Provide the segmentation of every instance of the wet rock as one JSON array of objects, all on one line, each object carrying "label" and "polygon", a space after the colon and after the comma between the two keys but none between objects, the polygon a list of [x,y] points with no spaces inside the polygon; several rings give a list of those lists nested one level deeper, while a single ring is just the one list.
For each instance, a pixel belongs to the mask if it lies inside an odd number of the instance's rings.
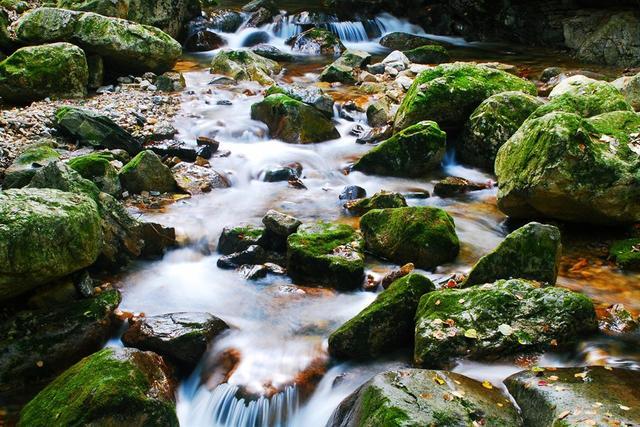
[{"label": "wet rock", "polygon": [[449,177],[437,182],[434,187],[434,194],[440,197],[445,198],[465,194],[469,192],[483,190],[491,187],[488,184],[475,182],[459,177]]},{"label": "wet rock", "polygon": [[302,171],[302,167],[299,163],[288,166],[284,166],[267,170],[265,171],[263,180],[266,182],[275,182],[288,181],[294,179],[299,179]]},{"label": "wet rock", "polygon": [[141,254],[141,257],[148,259],[155,259],[163,256],[167,248],[173,247],[177,245],[175,229],[172,227],[166,227],[156,223],[146,222],[140,224],[140,231],[144,244]]},{"label": "wet rock", "polygon": [[320,76],[320,80],[325,82],[356,83],[356,73],[368,63],[371,57],[371,55],[364,51],[348,49],[336,61],[324,68]]},{"label": "wet rock", "polygon": [[391,427],[410,426],[470,426],[474,424],[492,426],[513,426],[522,425],[517,411],[508,398],[495,387],[488,389],[480,382],[453,372],[413,369],[404,369],[396,371],[389,371],[378,374],[345,399],[333,414],[327,425],[333,427],[347,427],[356,426],[371,427],[383,425]]},{"label": "wet rock", "polygon": [[366,111],[367,119],[368,124],[372,127],[382,127],[387,125],[391,120],[391,111],[389,103],[386,99],[382,98],[371,103],[368,107]]},{"label": "wet rock", "polygon": [[612,82],[613,86],[617,88],[622,94],[627,102],[633,107],[635,111],[640,111],[640,74],[637,74],[633,76],[624,76]]},{"label": "wet rock", "polygon": [[257,245],[264,232],[264,228],[250,225],[228,228],[224,228],[218,242],[218,252],[224,255],[229,255],[233,253],[244,251],[251,246]]},{"label": "wet rock", "polygon": [[66,106],[58,109],[55,116],[54,123],[57,129],[73,138],[79,143],[88,145],[105,147],[111,149],[124,149],[129,155],[137,155],[142,149],[140,142],[134,138],[129,133],[119,126],[108,117],[88,109]]},{"label": "wet rock", "polygon": [[419,74],[401,104],[395,118],[395,129],[399,131],[423,120],[432,120],[436,122],[444,129],[460,129],[472,113],[485,99],[497,93],[508,91],[519,91],[533,95],[537,94],[535,84],[502,71],[470,63],[455,63],[451,64],[443,64]]},{"label": "wet rock", "polygon": [[329,351],[332,356],[343,359],[369,360],[376,357],[382,356],[401,348],[408,347],[412,344],[415,327],[414,319],[416,310],[421,296],[436,289],[427,277],[416,274],[412,274],[396,281],[387,289],[378,295],[374,302],[331,334],[329,338]]},{"label": "wet rock", "polygon": [[193,29],[191,33],[185,40],[184,45],[185,50],[189,52],[204,52],[214,50],[226,45],[226,41],[220,36],[211,30],[199,28],[197,29]]},{"label": "wet rock", "polygon": [[44,139],[27,147],[13,162],[6,170],[3,185],[3,189],[16,188],[27,186],[38,169],[50,163],[59,159],[59,153],[53,149],[53,141]]},{"label": "wet rock", "polygon": [[532,222],[509,234],[494,250],[480,259],[473,267],[464,283],[464,287],[493,282],[499,279],[519,278],[533,280],[554,285],[557,277],[562,249],[560,230],[554,226]]},{"label": "wet rock", "polygon": [[172,68],[182,51],[180,44],[168,35],[155,27],[145,26],[120,19],[107,17],[89,12],[77,12],[46,7],[33,10],[21,16],[15,25],[16,36],[22,42],[30,44],[39,44],[60,41],[71,41],[87,52],[101,55],[110,70],[134,74],[149,71],[160,73]]},{"label": "wet rock", "polygon": [[188,163],[184,162],[180,162],[171,169],[174,178],[180,190],[192,195],[207,193],[215,189],[227,188],[230,187],[230,182],[224,175],[211,168]]},{"label": "wet rock", "polygon": [[295,36],[285,42],[290,46],[293,51],[308,55],[317,55],[338,56],[346,49],[337,35],[325,29],[314,27]]},{"label": "wet rock", "polygon": [[229,328],[225,322],[209,313],[191,312],[180,312],[154,316],[130,319],[128,328],[122,336],[123,343],[128,347],[132,347],[145,351],[152,351],[188,370],[194,368],[205,352],[211,340]]},{"label": "wet rock", "polygon": [[539,107],[543,105],[542,101],[531,95],[520,92],[504,92],[489,97],[479,105],[471,115],[465,126],[465,130],[457,151],[462,161],[468,164],[493,171],[496,155],[499,149],[520,127],[529,116]]},{"label": "wet rock", "polygon": [[393,127],[389,125],[389,126],[378,127],[372,128],[358,135],[358,140],[357,138],[356,143],[361,144],[374,144],[383,141],[392,137],[393,135]]},{"label": "wet rock", "polygon": [[360,226],[366,244],[366,248],[374,254],[400,264],[411,262],[418,268],[433,269],[437,266],[454,260],[458,254],[460,247],[454,224],[453,218],[443,210],[431,207],[403,207],[390,209],[372,210],[361,217]]},{"label": "wet rock", "polygon": [[614,242],[609,249],[609,257],[620,267],[625,270],[636,271],[640,271],[640,238],[632,238]]},{"label": "wet rock", "polygon": [[294,233],[302,223],[301,221],[294,217],[274,210],[269,210],[263,218],[262,221],[265,227],[266,231],[285,238]]},{"label": "wet rock", "polygon": [[42,391],[22,409],[18,425],[39,427],[51,425],[51,420],[55,419],[62,425],[107,425],[111,423],[130,425],[178,426],[174,396],[175,383],[170,370],[161,357],[151,352],[143,352],[133,349],[106,348],[82,360],[67,370]]},{"label": "wet rock", "polygon": [[276,94],[284,94],[292,98],[302,102],[315,108],[324,114],[328,118],[332,118],[334,113],[334,101],[332,97],[326,94],[320,89],[315,86],[304,86],[297,84],[292,84],[288,85],[282,84],[278,84],[277,86],[273,86],[266,91],[265,96]]},{"label": "wet rock", "polygon": [[174,141],[172,140],[149,144],[145,148],[154,152],[159,156],[163,157],[167,156],[172,157],[177,157],[181,160],[187,162],[195,162],[198,157],[201,157],[205,159],[210,159],[214,151],[212,145],[199,145],[195,147],[194,146],[181,141]]},{"label": "wet rock", "polygon": [[0,323],[0,398],[5,402],[23,403],[69,366],[103,346],[113,331],[115,324],[112,316],[120,301],[119,293],[114,290],[103,292],[94,298],[68,302],[53,308],[49,307],[32,311],[22,311]]},{"label": "wet rock", "polygon": [[556,287],[540,287],[535,282],[519,279],[514,279],[461,289],[446,289],[433,292],[422,298],[416,314],[415,347],[414,362],[422,366],[437,366],[445,364],[455,357],[468,357],[474,359],[496,358],[505,355],[527,351],[533,351],[568,345],[574,342],[581,336],[595,331],[597,326],[593,304],[586,296]]},{"label": "wet rock", "polygon": [[168,192],[173,192],[177,190],[177,184],[170,169],[162,163],[161,159],[152,151],[146,150],[141,152],[136,156],[120,170],[119,175],[123,187],[132,194],[138,194],[144,191],[158,191],[162,193]]},{"label": "wet rock", "polygon": [[295,99],[283,94],[275,94],[266,97],[263,101],[252,105],[250,118],[264,122],[268,126],[272,138],[277,138],[289,143],[297,143],[302,144],[320,142],[339,138],[340,134],[332,123],[325,115],[315,108]]},{"label": "wet rock", "polygon": [[266,277],[269,272],[269,268],[264,265],[242,265],[239,270],[240,274],[244,279],[249,280],[258,280]]},{"label": "wet rock", "polygon": [[[268,9],[262,7],[257,10],[251,14],[251,15],[244,25],[245,28],[257,28],[272,22],[273,16],[273,12]],[[259,33],[254,33],[248,37],[251,37],[255,35],[262,34],[259,39],[258,43],[268,42],[270,37],[267,32],[261,32]],[[255,44],[244,44],[244,46],[251,46]]]},{"label": "wet rock", "polygon": [[287,270],[292,279],[298,283],[325,285],[344,290],[352,290],[361,286],[364,276],[364,255],[362,251],[363,241],[355,230],[346,224],[315,223],[315,224],[305,224],[299,227],[297,232],[288,237],[287,246]]},{"label": "wet rock", "polygon": [[102,59],[99,55],[91,55],[86,58],[87,62],[88,70],[88,87],[91,89],[97,89],[103,85],[104,81],[104,63]]},{"label": "wet rock", "polygon": [[250,49],[256,54],[269,59],[280,62],[292,62],[295,58],[294,56],[279,49],[274,46],[262,43],[255,46]]},{"label": "wet rock", "polygon": [[507,388],[521,409],[524,422],[528,425],[534,425],[543,427],[557,425],[577,426],[582,424],[603,425],[634,425],[640,421],[640,399],[636,393],[638,379],[636,371],[624,369],[594,366],[573,368],[539,368],[535,371],[522,371],[507,378],[504,382]]},{"label": "wet rock", "polygon": [[272,11],[277,13],[278,9],[276,3],[272,0],[253,0],[243,6],[242,9],[243,12],[254,12],[260,9],[260,8],[264,8]]},{"label": "wet rock", "polygon": [[238,81],[252,80],[264,85],[272,85],[274,82],[271,76],[280,72],[281,68],[276,62],[246,50],[222,50],[216,54],[211,63],[211,73],[224,75]]},{"label": "wet rock", "polygon": [[68,165],[82,176],[82,177],[91,181],[97,186],[99,190],[116,197],[120,197],[122,193],[122,189],[117,169],[111,163],[114,159],[113,155],[108,152],[96,152],[90,154],[79,156],[69,160]]},{"label": "wet rock", "polygon": [[424,121],[409,127],[397,133],[367,153],[353,165],[353,170],[365,173],[393,176],[422,177],[439,166],[444,157],[446,146],[446,135],[435,122]]},{"label": "wet rock", "polygon": [[383,276],[379,283],[382,288],[386,289],[394,282],[410,274],[414,271],[415,267],[412,263],[407,263],[401,267],[390,272]]},{"label": "wet rock", "polygon": [[348,200],[346,201],[354,200],[366,197],[366,190],[361,187],[353,185],[345,187],[339,197],[340,200]]},{"label": "wet rock", "polygon": [[220,257],[217,262],[217,267],[224,269],[235,269],[243,265],[255,265],[264,263],[267,259],[267,252],[260,246],[256,245],[252,245],[243,250]]},{"label": "wet rock", "polygon": [[389,49],[394,50],[407,51],[427,45],[437,45],[437,43],[427,38],[408,33],[398,32],[393,32],[384,36],[380,41],[381,45]]},{"label": "wet rock", "polygon": [[584,119],[575,114],[561,112],[551,113],[539,118],[527,120],[511,139],[501,147],[497,155],[495,168],[499,183],[498,207],[509,216],[518,218],[547,217],[568,221],[604,224],[622,224],[640,221],[640,208],[637,204],[640,187],[632,177],[638,167],[640,147],[637,137],[640,127],[640,120],[635,113],[628,111],[619,111]]},{"label": "wet rock", "polygon": [[543,82],[548,82],[555,77],[556,77],[563,73],[563,69],[559,67],[546,67],[542,72],[539,79]]},{"label": "wet rock", "polygon": [[41,189],[26,188],[6,190],[0,193],[0,235],[0,300],[5,300],[89,266],[95,262],[102,249],[103,234],[100,225],[100,216],[96,203],[86,195],[68,193],[51,189]]},{"label": "wet rock", "polygon": [[409,50],[403,52],[412,63],[425,64],[439,64],[451,61],[450,60],[450,56],[448,52],[444,47],[437,45],[425,45]]},{"label": "wet rock", "polygon": [[351,214],[358,215],[362,215],[374,209],[398,208],[407,206],[407,203],[405,199],[401,194],[382,190],[367,198],[348,201],[344,206]]},{"label": "wet rock", "polygon": [[217,9],[215,10],[208,11],[206,15],[209,21],[211,28],[217,30],[228,33],[235,33],[241,25],[243,21],[242,15],[236,11],[228,9]]},{"label": "wet rock", "polygon": [[407,69],[411,62],[406,56],[405,54],[398,50],[395,50],[382,60],[382,64],[385,64],[385,69],[390,68],[395,70],[399,72]]},{"label": "wet rock", "polygon": [[46,98],[62,99],[67,98],[80,98],[86,96],[89,75],[85,53],[78,47],[68,43],[53,43],[40,46],[32,46],[20,48],[0,63],[0,96],[6,102],[22,104]]},{"label": "wet rock", "polygon": [[[0,49],[9,51],[12,47],[13,43],[10,36],[8,31],[8,27],[10,22],[7,12],[3,9],[0,13]],[[0,60],[4,59],[0,54]]]},{"label": "wet rock", "polygon": [[606,314],[599,316],[599,326],[601,331],[607,334],[611,335],[628,334],[637,331],[640,326],[638,320],[634,319],[632,314],[627,310],[623,304],[614,304],[606,309]]}]

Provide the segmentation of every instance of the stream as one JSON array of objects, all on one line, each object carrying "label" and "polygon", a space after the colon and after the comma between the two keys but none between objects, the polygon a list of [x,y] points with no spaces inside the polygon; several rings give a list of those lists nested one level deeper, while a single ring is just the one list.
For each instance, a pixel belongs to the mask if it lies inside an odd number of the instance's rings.
[{"label": "stream", "polygon": [[[354,122],[340,118],[336,110],[335,121],[341,137],[336,140],[307,145],[294,145],[271,139],[266,125],[250,119],[250,106],[262,99],[263,89],[256,83],[244,82],[229,86],[209,84],[211,77],[207,66],[216,51],[186,55],[177,67],[186,77],[186,88],[182,96],[182,110],[173,123],[180,133],[175,138],[195,144],[197,136],[214,137],[231,156],[212,159],[211,166],[228,177],[232,186],[178,202],[159,212],[143,212],[146,218],[175,228],[183,245],[157,261],[140,263],[113,283],[123,291],[122,311],[152,315],[184,311],[205,311],[225,320],[233,329],[216,340],[191,376],[181,383],[177,397],[181,426],[294,426],[307,427],[324,426],[339,402],[378,372],[410,365],[411,361],[402,354],[364,364],[335,363],[327,355],[327,336],[373,301],[377,294],[363,291],[347,293],[327,289],[296,286],[288,277],[271,275],[257,281],[244,280],[237,272],[217,268],[216,245],[223,227],[241,224],[259,224],[267,209],[275,209],[307,222],[319,220],[338,221],[357,226],[357,219],[346,214],[338,197],[346,185],[357,185],[365,188],[369,196],[382,189],[404,193],[410,206],[441,206],[454,217],[462,248],[456,263],[441,266],[435,272],[420,271],[435,282],[457,272],[468,272],[473,263],[496,246],[513,227],[496,207],[496,188],[449,199],[416,197],[420,192],[432,192],[435,181],[450,175],[486,182],[496,180],[492,175],[456,163],[453,143],[442,170],[423,180],[370,176],[355,172],[345,175],[344,168],[372,147],[358,144],[350,132],[356,124],[367,128],[365,113],[356,113]],[[640,309],[640,276],[623,273],[603,261],[593,244],[598,232],[575,227],[568,230],[558,284],[586,294],[604,307],[619,302],[636,314]],[[550,366],[602,364],[640,369],[638,341],[600,335],[580,344],[573,353],[546,353],[534,363]],[[435,37],[451,45],[451,55],[457,60],[498,61],[515,64],[536,76],[544,67],[577,65],[558,53],[520,49],[509,46],[470,43],[458,38]],[[327,27],[339,35],[346,46],[383,56],[388,52],[376,42],[386,33],[397,31],[426,35],[423,29],[386,14],[366,23],[328,22]],[[318,84],[340,103],[350,99],[365,107],[369,99],[349,86],[332,87],[318,82],[319,71],[332,59],[303,57],[294,63],[285,64],[286,71],[277,79],[307,85]],[[522,369],[529,362],[517,359],[490,363],[460,361],[452,370],[473,378],[490,381],[499,387],[505,377]],[[254,32],[267,31],[272,45],[289,52],[284,40],[300,31],[300,26],[285,18],[278,24],[220,34],[227,42],[227,48],[241,48]],[[262,182],[265,170],[293,162],[302,163],[305,189],[293,189],[285,183]],[[239,353],[239,364],[223,385],[215,366],[231,352]],[[394,266],[370,257],[365,267],[370,275],[381,276]],[[588,259],[588,266],[579,270],[571,268],[581,259]],[[109,345],[123,345],[117,337]],[[230,101],[232,105],[220,105],[218,101]],[[597,70],[614,74],[616,70]]]}]

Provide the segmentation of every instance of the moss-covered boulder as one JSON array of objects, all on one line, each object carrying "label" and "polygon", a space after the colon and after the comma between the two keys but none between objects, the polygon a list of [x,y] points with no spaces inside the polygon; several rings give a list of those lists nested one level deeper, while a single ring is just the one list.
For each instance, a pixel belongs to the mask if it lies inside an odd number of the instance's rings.
[{"label": "moss-covered boulder", "polygon": [[325,82],[356,83],[356,71],[365,66],[369,61],[372,56],[368,53],[363,51],[348,49],[338,59],[324,68],[320,76],[320,80]]},{"label": "moss-covered boulder", "polygon": [[272,138],[280,139],[286,142],[303,144],[320,142],[339,138],[340,134],[329,118],[315,108],[295,99],[283,94],[274,94],[267,97],[262,101],[251,106],[251,118],[265,123],[268,127]]},{"label": "moss-covered boulder", "polygon": [[433,190],[433,194],[442,198],[454,197],[466,194],[470,192],[483,190],[491,188],[491,184],[486,182],[475,182],[462,177],[449,176],[435,183]]},{"label": "moss-covered boulder", "polygon": [[287,270],[292,279],[299,283],[325,285],[344,290],[356,289],[362,285],[364,274],[364,265],[363,242],[356,230],[345,224],[317,223],[301,225],[294,234],[290,235],[287,240]]},{"label": "moss-covered boulder", "polygon": [[614,260],[617,265],[626,270],[640,271],[640,238],[632,238],[630,239],[620,240],[613,243],[609,250],[609,255],[612,260]]},{"label": "moss-covered boulder", "polygon": [[265,231],[264,227],[258,227],[250,225],[241,225],[243,226],[229,227],[224,228],[219,238],[217,250],[220,253],[224,255],[228,255],[246,250],[249,246],[257,245],[260,241]]},{"label": "moss-covered boulder", "polygon": [[427,45],[437,45],[437,43],[428,38],[409,33],[401,32],[392,32],[382,37],[380,41],[381,45],[393,51],[397,50],[404,51],[415,49]]},{"label": "moss-covered boulder", "polygon": [[4,10],[0,10],[0,50],[8,50],[12,48],[13,42],[8,31],[8,27],[10,22],[7,12],[3,9]]},{"label": "moss-covered boulder", "polygon": [[131,193],[140,193],[144,191],[175,192],[178,187],[171,171],[153,151],[146,150],[141,152],[122,168],[119,173],[120,180],[124,188]]},{"label": "moss-covered boulder", "polygon": [[46,7],[32,10],[22,16],[15,25],[16,35],[19,41],[29,44],[38,44],[59,41],[69,41],[79,46],[86,52],[100,55],[109,69],[120,72],[139,73],[149,71],[160,73],[170,70],[182,53],[180,44],[158,28],[139,24],[122,19],[108,17],[89,12],[78,12]]},{"label": "moss-covered boulder", "polygon": [[332,356],[343,359],[369,360],[412,345],[415,328],[415,313],[421,296],[428,292],[435,290],[433,283],[426,277],[416,274],[411,274],[393,282],[387,289],[380,293],[374,302],[331,334],[329,338],[329,351]]},{"label": "moss-covered boulder", "polygon": [[221,50],[213,58],[211,64],[210,72],[214,74],[218,74],[230,77],[238,81],[243,81],[247,80],[256,81],[261,84],[266,85],[274,85],[273,75],[279,73],[281,69],[280,65],[276,62],[256,54],[248,50]]},{"label": "moss-covered boulder", "polygon": [[425,45],[409,50],[403,52],[409,60],[414,63],[425,64],[439,64],[447,62],[450,60],[450,56],[446,48],[438,45]]},{"label": "moss-covered boulder", "polygon": [[469,357],[473,359],[494,358],[515,353],[566,345],[575,342],[579,337],[597,330],[594,306],[587,296],[556,287],[539,287],[535,282],[519,279],[513,279],[462,289],[448,289],[432,292],[421,299],[416,316],[414,362],[421,366],[441,366],[458,357]]},{"label": "moss-covered boulder", "polygon": [[448,213],[441,209],[430,207],[405,207],[390,209],[379,209],[370,211],[361,217],[360,226],[368,250],[377,255],[399,264],[412,263],[419,268],[432,269],[439,265],[452,261],[457,257],[460,247],[453,219]]},{"label": "moss-covered boulder", "polygon": [[422,177],[440,166],[446,151],[446,133],[441,130],[436,122],[425,121],[418,123],[398,132],[390,138],[368,152],[352,166],[353,170],[372,174],[407,177]]},{"label": "moss-covered boulder", "polygon": [[57,378],[22,409],[18,426],[40,427],[50,426],[53,419],[60,425],[94,425],[165,426],[177,427],[179,425],[175,409],[174,389],[175,385],[171,372],[160,356],[153,353],[130,349],[107,348],[85,358],[70,368]]},{"label": "moss-covered boulder", "polygon": [[0,193],[0,301],[19,295],[36,287],[84,268],[94,263],[101,251],[103,235],[100,225],[100,217],[96,203],[89,197],[79,194],[73,194],[51,189],[10,189]]},{"label": "moss-covered boulder", "polygon": [[523,371],[508,377],[504,382],[508,389],[520,408],[526,425],[545,427],[593,425],[602,426],[630,426],[640,423],[640,397],[637,392],[640,385],[636,370],[594,366],[573,368],[537,368],[533,370]]},{"label": "moss-covered boulder", "polygon": [[59,158],[59,153],[53,149],[53,141],[45,139],[31,145],[26,148],[13,162],[5,171],[5,178],[3,184],[3,188],[20,188],[28,185],[38,169]]},{"label": "moss-covered boulder", "polygon": [[436,121],[443,129],[461,129],[464,124],[474,110],[486,99],[492,95],[507,91],[519,91],[533,95],[537,93],[535,85],[530,82],[503,71],[471,63],[454,63],[440,65],[432,69],[427,70],[418,75],[409,89],[396,115],[395,122],[395,130],[401,130],[426,119]]},{"label": "moss-covered boulder", "polygon": [[274,94],[284,94],[292,98],[300,101],[317,109],[329,118],[332,118],[334,113],[334,99],[329,95],[324,93],[319,87],[299,84],[286,84],[280,83],[271,87],[266,91],[265,96],[268,96]]},{"label": "moss-covered boulder", "polygon": [[507,215],[518,218],[547,217],[568,221],[601,224],[622,224],[640,221],[640,146],[637,140],[637,134],[640,130],[640,116],[630,111],[619,111],[584,119],[573,113],[555,112],[536,119],[529,119],[500,149],[496,159],[495,170],[499,180],[498,206]]},{"label": "moss-covered boulder", "polygon": [[75,139],[78,143],[96,147],[103,147],[111,149],[124,149],[129,155],[136,155],[141,151],[142,147],[140,142],[131,136],[131,134],[118,125],[109,117],[92,110],[70,106],[65,106],[58,109],[55,115],[54,124],[62,133]]},{"label": "moss-covered boulder", "polygon": [[113,313],[120,301],[119,293],[113,290],[104,292],[93,298],[71,301],[54,308],[45,308],[33,311],[21,311],[0,324],[0,399],[4,402],[24,402],[29,399],[56,376],[82,358],[98,350],[109,338],[117,325],[113,318]]},{"label": "moss-covered boulder", "polygon": [[343,206],[352,214],[357,215],[362,215],[374,209],[398,208],[407,206],[406,199],[399,193],[390,192],[382,190],[370,197],[366,198],[349,201]]},{"label": "moss-covered boulder", "polygon": [[295,36],[287,41],[293,51],[308,55],[322,55],[339,56],[345,49],[339,37],[330,31],[319,27],[314,27]]},{"label": "moss-covered boulder", "polygon": [[130,319],[130,325],[123,335],[122,340],[127,347],[133,347],[146,351],[153,351],[184,368],[191,369],[198,363],[212,339],[229,328],[225,322],[209,313],[181,312],[148,317]]},{"label": "moss-covered boulder", "polygon": [[503,427],[511,427],[521,425],[521,421],[517,411],[509,399],[495,387],[487,388],[480,382],[453,372],[416,369],[403,369],[378,374],[345,399],[334,412],[327,426],[332,427],[379,427],[467,426],[480,425]]},{"label": "moss-covered boulder", "polygon": [[464,282],[464,286],[469,286],[493,282],[500,279],[520,278],[533,280],[554,285],[557,277],[562,249],[560,230],[554,226],[532,222],[509,234],[494,250],[480,259],[474,266]]},{"label": "moss-covered boulder", "polygon": [[0,97],[7,102],[21,104],[43,99],[47,97],[60,99],[67,98],[80,98],[86,96],[88,80],[88,67],[84,52],[78,47],[68,43],[53,43],[40,46],[31,46],[20,48],[0,63]]},{"label": "moss-covered boulder", "polygon": [[542,101],[534,96],[520,92],[504,92],[489,97],[479,105],[471,115],[466,124],[464,133],[457,148],[457,153],[462,161],[468,164],[493,171],[496,155],[499,149],[520,127],[525,120],[538,108],[543,105]]},{"label": "moss-covered boulder", "polygon": [[640,111],[640,73],[632,76],[624,76],[612,82],[612,83],[622,94],[627,102],[633,107],[635,111]]},{"label": "moss-covered boulder", "polygon": [[76,157],[70,160],[68,164],[71,168],[78,172],[82,177],[91,181],[102,191],[115,197],[120,197],[122,190],[117,170],[111,163],[113,156],[107,152],[97,152]]}]

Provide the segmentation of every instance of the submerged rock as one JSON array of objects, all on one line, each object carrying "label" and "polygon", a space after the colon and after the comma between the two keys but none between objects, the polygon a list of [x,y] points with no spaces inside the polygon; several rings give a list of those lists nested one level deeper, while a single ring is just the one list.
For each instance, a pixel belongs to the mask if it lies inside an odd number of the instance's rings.
[{"label": "submerged rock", "polygon": [[6,170],[3,185],[3,189],[16,188],[27,186],[38,169],[54,161],[58,160],[60,156],[58,152],[54,150],[52,140],[44,139],[27,147],[13,162]]},{"label": "submerged rock", "polygon": [[224,255],[228,255],[246,250],[249,247],[258,244],[264,232],[264,228],[250,225],[240,226],[230,228],[224,228],[218,242],[217,251]]},{"label": "submerged rock", "polygon": [[446,135],[435,122],[424,121],[409,127],[397,133],[367,153],[353,165],[353,170],[380,175],[414,177],[422,177],[439,166],[444,157],[446,149]]},{"label": "submerged rock", "polygon": [[499,279],[519,278],[533,280],[554,285],[557,277],[562,249],[560,230],[554,226],[532,222],[509,234],[494,250],[480,259],[474,266],[464,282],[464,286],[469,286],[493,282]]},{"label": "submerged rock", "polygon": [[376,357],[383,356],[404,347],[408,347],[412,344],[415,327],[414,317],[421,296],[426,293],[435,290],[435,286],[426,277],[416,274],[410,274],[392,283],[388,288],[378,295],[375,301],[331,334],[329,338],[329,351],[332,356],[343,359],[352,359],[369,360]]},{"label": "submerged rock", "polygon": [[340,224],[319,223],[315,224],[305,224],[299,227],[296,233],[289,236],[287,242],[287,269],[289,274],[294,281],[307,284],[319,284],[331,286],[343,290],[352,290],[361,286],[364,275],[364,255],[362,251],[363,241],[356,231],[348,225]]},{"label": "submerged rock", "polygon": [[614,260],[616,264],[625,270],[640,271],[640,238],[632,238],[629,239],[617,241],[612,244],[609,250],[609,257]]},{"label": "submerged rock", "polygon": [[478,191],[490,188],[491,184],[475,182],[459,177],[448,177],[437,182],[434,186],[434,194],[442,198],[451,197],[468,193],[474,191]]},{"label": "submerged rock", "polygon": [[522,371],[507,378],[504,382],[520,408],[526,425],[545,427],[564,425],[570,426],[586,424],[585,419],[590,420],[591,425],[605,426],[616,425],[637,425],[640,421],[640,398],[637,393],[638,387],[638,378],[637,371],[624,369],[595,366],[572,368],[539,368],[534,371]]},{"label": "submerged rock", "polygon": [[97,186],[99,190],[116,197],[120,197],[122,190],[117,170],[111,163],[114,159],[113,154],[106,152],[98,152],[72,158],[68,163],[70,167],[79,173],[82,177],[91,181]]},{"label": "submerged rock", "polygon": [[460,247],[458,238],[456,234],[453,218],[443,210],[431,207],[404,207],[391,209],[372,210],[361,217],[360,226],[368,250],[377,255],[399,264],[412,263],[418,268],[432,269],[439,265],[452,261],[457,257]]},{"label": "submerged rock", "polygon": [[372,427],[385,426],[389,427],[418,426],[470,426],[475,425],[498,426],[517,426],[522,424],[517,411],[508,398],[495,387],[487,388],[480,382],[453,372],[416,369],[403,369],[396,371],[389,371],[378,374],[345,399],[333,414],[327,425],[331,427]]},{"label": "submerged rock", "polygon": [[120,179],[124,188],[131,193],[140,193],[143,191],[173,192],[177,190],[177,184],[170,169],[162,163],[161,159],[152,151],[146,150],[141,152],[122,168],[119,173]]},{"label": "submerged rock", "polygon": [[443,129],[460,129],[474,110],[483,101],[494,94],[507,91],[519,91],[533,95],[537,92],[534,84],[530,82],[503,71],[471,63],[459,63],[443,64],[436,67],[422,72],[414,81],[398,110],[395,119],[395,130],[401,130],[426,119],[436,121]]},{"label": "submerged rock", "polygon": [[575,342],[579,337],[597,330],[594,306],[587,296],[556,287],[540,287],[534,282],[518,279],[514,279],[461,289],[445,289],[429,293],[421,299],[416,316],[415,345],[414,362],[422,366],[441,366],[458,357],[469,357],[473,359],[495,358],[519,352],[546,349]]},{"label": "submerged rock", "polygon": [[383,190],[376,193],[372,196],[368,198],[352,200],[347,202],[344,206],[351,214],[358,215],[362,215],[374,209],[397,208],[406,207],[407,203],[404,197],[400,193],[388,192]]},{"label": "submerged rock", "polygon": [[299,52],[308,55],[322,55],[337,56],[341,54],[345,49],[339,37],[331,32],[325,29],[314,27],[295,36],[286,42],[294,52]]},{"label": "submerged rock", "polygon": [[170,370],[165,364],[161,357],[151,352],[143,352],[133,349],[106,348],[82,360],[70,368],[57,378],[22,409],[18,426],[42,427],[51,425],[51,419],[62,425],[94,425],[165,426],[178,427],[174,394],[175,384]]},{"label": "submerged rock", "polygon": [[205,352],[211,340],[229,328],[224,321],[208,313],[198,313],[180,312],[141,318],[131,319],[129,327],[122,336],[123,343],[128,347],[134,347],[141,350],[155,352],[173,362],[188,369],[192,369],[199,361]]}]

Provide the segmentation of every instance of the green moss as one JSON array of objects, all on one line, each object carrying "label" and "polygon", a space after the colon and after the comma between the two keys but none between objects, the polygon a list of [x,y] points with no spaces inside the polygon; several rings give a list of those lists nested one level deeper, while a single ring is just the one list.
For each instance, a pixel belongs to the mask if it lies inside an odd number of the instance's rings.
[{"label": "green moss", "polygon": [[409,50],[403,52],[411,62],[423,64],[438,64],[450,61],[450,56],[448,52],[444,47],[437,45],[425,45]]},{"label": "green moss", "polygon": [[94,182],[101,191],[115,196],[119,196],[121,192],[121,188],[118,173],[114,166],[110,163],[113,159],[113,154],[106,152],[100,152],[98,153],[93,153],[71,159],[68,164],[71,168],[75,170],[84,178]]},{"label": "green moss", "polygon": [[120,170],[119,175],[121,181],[124,188],[133,193],[140,193],[144,191],[175,192],[178,187],[171,171],[152,150],[144,150],[138,154]]},{"label": "green moss", "polygon": [[640,270],[640,238],[633,238],[614,242],[609,249],[609,255],[621,268],[628,270]]},{"label": "green moss", "polygon": [[4,189],[13,188],[20,188],[28,185],[38,168],[58,159],[60,155],[53,148],[51,140],[41,140],[41,141],[27,147],[13,162],[5,172],[5,178],[3,184]]},{"label": "green moss", "polygon": [[389,399],[385,397],[380,389],[374,387],[370,387],[365,389],[362,397],[362,401],[361,405],[363,414],[362,421],[359,425],[361,427],[372,425],[386,426],[390,427],[395,426],[403,426],[410,418],[408,414],[400,408],[391,406]]},{"label": "green moss", "polygon": [[210,72],[227,76],[239,81],[244,80],[253,80],[265,85],[273,85],[274,82],[271,76],[280,72],[281,68],[278,63],[247,50],[220,50],[212,60]]},{"label": "green moss", "polygon": [[345,206],[350,213],[357,215],[362,215],[371,210],[376,209],[395,208],[406,207],[407,203],[404,197],[398,193],[389,192],[382,190],[371,197],[348,202]]},{"label": "green moss", "polygon": [[242,251],[253,245],[258,244],[264,232],[264,228],[248,225],[246,226],[242,226],[230,228],[224,228],[219,239],[217,248],[219,253],[226,255]]}]

